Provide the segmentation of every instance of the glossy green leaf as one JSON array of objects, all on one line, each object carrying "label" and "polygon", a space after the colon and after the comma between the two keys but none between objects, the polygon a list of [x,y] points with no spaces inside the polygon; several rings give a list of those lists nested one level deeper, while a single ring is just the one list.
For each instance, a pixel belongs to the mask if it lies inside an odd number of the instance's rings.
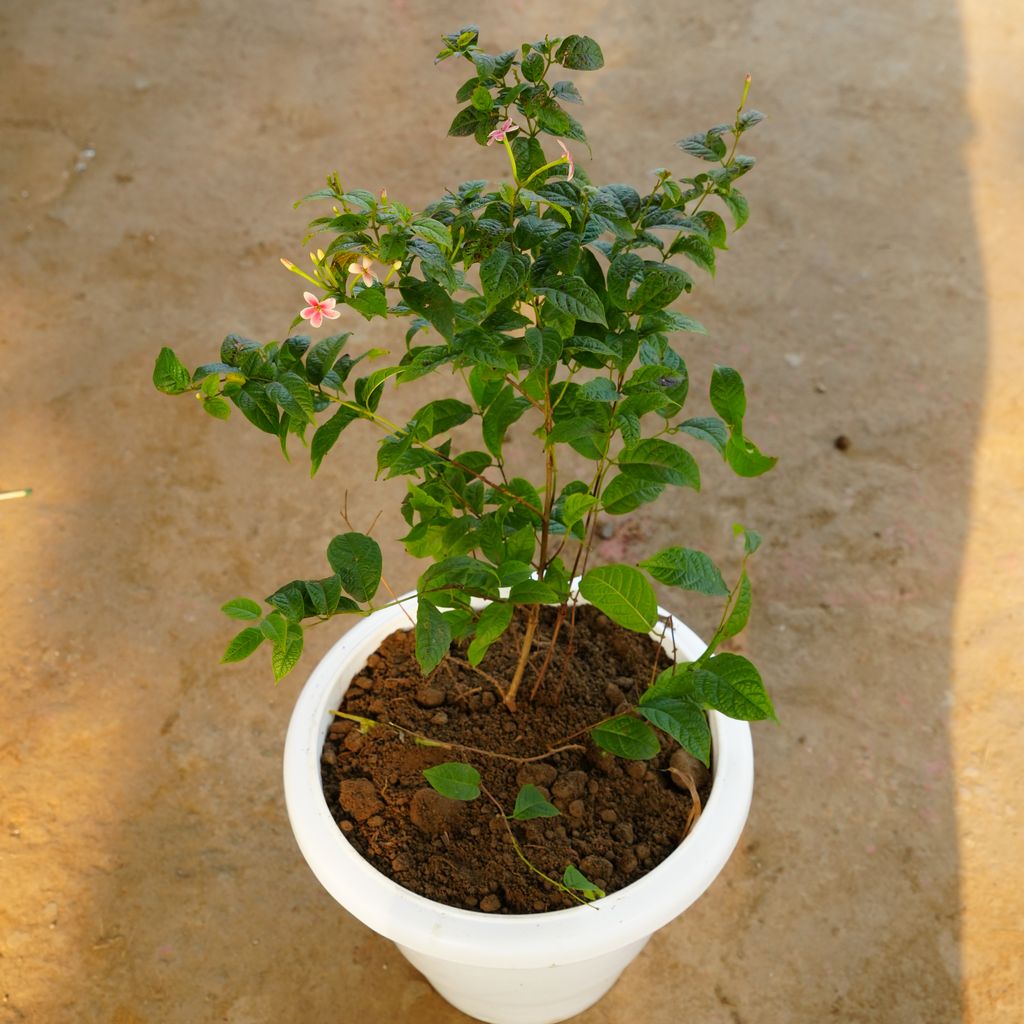
[{"label": "glossy green leaf", "polygon": [[360,602],[371,601],[379,586],[382,568],[381,549],[375,540],[359,532],[350,532],[333,538],[327,548],[328,561],[347,593]]},{"label": "glossy green leaf", "polygon": [[652,724],[676,740],[683,748],[696,757],[706,766],[710,764],[710,730],[705,712],[700,706],[691,700],[678,698],[658,697],[637,706],[637,712]]},{"label": "glossy green leaf", "polygon": [[152,379],[155,387],[161,392],[173,395],[182,393],[189,390],[191,379],[188,371],[169,347],[163,347],[156,360]]},{"label": "glossy green leaf", "polygon": [[649,632],[658,620],[657,600],[653,588],[643,573],[635,567],[617,564],[591,568],[580,580],[579,590],[582,597],[620,625],[636,632]]},{"label": "glossy green leaf", "polygon": [[233,619],[254,621],[262,617],[262,608],[257,602],[246,598],[236,598],[226,603],[221,607],[221,611]]},{"label": "glossy green leaf", "polygon": [[568,864],[563,873],[562,884],[568,888],[580,892],[586,900],[593,900],[605,897],[606,893],[583,875],[574,865]]},{"label": "glossy green leaf", "polygon": [[476,622],[474,637],[467,650],[467,659],[474,667],[481,662],[488,649],[507,629],[511,621],[514,609],[512,605],[504,602],[493,602],[485,607]]},{"label": "glossy green leaf", "polygon": [[748,659],[736,654],[723,653],[714,656],[703,663],[702,670],[695,674],[692,690],[693,698],[707,707],[713,708],[732,718],[750,721],[776,718],[775,713],[758,670]]},{"label": "glossy green leaf", "polygon": [[563,39],[555,54],[555,60],[564,67],[571,69],[589,71],[599,69],[604,66],[604,58],[600,47],[595,40],[587,36],[581,35],[569,35]]},{"label": "glossy green leaf", "polygon": [[519,791],[511,817],[521,821],[559,816],[559,810],[545,798],[538,788],[532,784],[524,784]]},{"label": "glossy green leaf", "polygon": [[421,599],[418,605],[415,630],[416,656],[423,674],[427,675],[435,669],[448,652],[452,639],[451,628],[441,612],[433,605]]},{"label": "glossy green leaf", "polygon": [[724,456],[726,444],[728,440],[728,431],[724,423],[716,417],[700,417],[686,420],[679,425],[678,429],[698,439],[705,441],[713,446],[718,452]]},{"label": "glossy green leaf", "polygon": [[720,638],[725,639],[736,635],[744,629],[748,621],[752,603],[752,590],[747,573],[743,569],[740,579],[735,602],[726,620],[719,631]]},{"label": "glossy green leaf", "polygon": [[432,788],[445,797],[460,801],[472,801],[480,795],[480,776],[478,771],[470,765],[462,762],[448,762],[423,770],[423,774]]},{"label": "glossy green leaf", "polygon": [[636,479],[659,483],[690,487],[700,490],[700,474],[698,465],[689,452],[671,442],[655,438],[641,440],[621,453],[618,462],[621,472]]},{"label": "glossy green leaf", "polygon": [[698,592],[711,596],[727,596],[729,592],[720,571],[705,553],[684,547],[670,547],[639,563],[652,577],[664,584]]},{"label": "glossy green leaf", "polygon": [[533,289],[536,294],[542,296],[557,309],[578,319],[608,327],[603,305],[599,297],[582,278],[574,276],[558,279],[557,285],[537,287]]},{"label": "glossy green leaf", "polygon": [[304,641],[302,628],[294,623],[289,629],[287,635],[284,640],[274,644],[271,659],[275,680],[279,681],[288,674],[298,661],[302,653]]},{"label": "glossy green leaf", "polygon": [[637,760],[648,760],[660,753],[660,745],[657,737],[648,725],[631,715],[620,715],[591,729],[590,736],[598,747],[624,759]]},{"label": "glossy green leaf", "polygon": [[253,627],[248,627],[236,635],[230,642],[221,659],[222,663],[236,662],[247,658],[258,648],[265,638],[263,633],[260,629]]},{"label": "glossy green leaf", "polygon": [[318,427],[313,436],[311,444],[311,476],[315,476],[325,456],[337,441],[341,433],[350,423],[359,418],[359,413],[353,409],[342,406],[330,418]]}]

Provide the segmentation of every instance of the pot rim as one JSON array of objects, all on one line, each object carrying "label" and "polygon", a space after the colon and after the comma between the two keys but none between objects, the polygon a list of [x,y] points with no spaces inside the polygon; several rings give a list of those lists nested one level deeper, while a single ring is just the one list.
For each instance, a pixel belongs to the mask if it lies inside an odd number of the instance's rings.
[{"label": "pot rim", "polygon": [[[371,929],[403,946],[425,954],[481,967],[542,967],[584,960],[643,939],[676,917],[701,896],[723,868],[738,841],[749,810],[753,784],[753,754],[749,724],[709,711],[712,739],[714,784],[700,818],[680,845],[664,861],[633,883],[589,904],[543,913],[499,915],[447,906],[405,889],[372,866],[346,839],[331,815],[321,788],[320,756],[333,713],[352,678],[386,637],[415,619],[416,597],[413,593],[359,621],[331,647],[311,673],[297,700],[287,732],[284,755],[284,788],[288,814],[299,848],[316,877],[336,901]],[[676,651],[694,661],[707,646],[683,623],[672,615]],[[662,619],[650,634],[672,655],[672,638]]]}]

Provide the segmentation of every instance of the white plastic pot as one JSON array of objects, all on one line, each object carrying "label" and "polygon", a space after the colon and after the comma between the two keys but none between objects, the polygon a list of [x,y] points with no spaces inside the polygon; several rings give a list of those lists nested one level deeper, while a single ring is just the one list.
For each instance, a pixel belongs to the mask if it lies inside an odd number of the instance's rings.
[{"label": "white plastic pot", "polygon": [[[583,1011],[607,992],[655,931],[674,919],[704,893],[730,857],[746,821],[752,793],[753,759],[749,725],[713,712],[709,715],[713,748],[713,789],[699,819],[688,836],[669,857],[639,880],[589,905],[539,914],[495,915],[450,907],[406,890],[370,865],[347,841],[329,811],[321,786],[320,759],[327,731],[349,683],[389,634],[411,625],[402,607],[392,606],[361,620],[331,648],[304,685],[290,721],[284,753],[284,789],[290,821],[300,850],[319,881],[342,906],[371,929],[390,939],[445,999],[465,1013],[492,1024],[553,1024]],[[681,658],[694,661],[706,646],[682,622],[674,620],[674,642]],[[651,635],[672,655],[671,642],[658,627]],[[414,618],[416,601],[412,594],[401,602]]]}]

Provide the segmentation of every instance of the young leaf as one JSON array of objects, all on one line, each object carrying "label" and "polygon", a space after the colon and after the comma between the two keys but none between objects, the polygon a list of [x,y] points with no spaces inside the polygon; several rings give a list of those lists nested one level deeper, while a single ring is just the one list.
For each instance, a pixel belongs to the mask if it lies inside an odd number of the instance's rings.
[{"label": "young leaf", "polygon": [[661,583],[713,596],[727,596],[729,592],[720,571],[705,553],[684,547],[670,547],[639,563],[648,573]]},{"label": "young leaf", "polygon": [[371,538],[356,531],[334,537],[327,548],[328,560],[346,592],[358,601],[365,602],[371,600],[379,587],[382,568],[382,558],[380,546]]},{"label": "young leaf", "polygon": [[462,762],[447,762],[423,770],[423,775],[434,790],[447,798],[462,801],[470,801],[480,796],[480,776],[478,771],[470,765]]},{"label": "young leaf", "polygon": [[286,639],[289,625],[287,620],[280,612],[276,611],[266,616],[261,623],[259,627],[265,637],[276,644],[281,643]]},{"label": "young leaf", "polygon": [[467,660],[474,666],[478,665],[485,655],[488,648],[503,634],[510,624],[514,609],[511,603],[493,602],[485,607],[476,623],[475,635],[467,650]]},{"label": "young leaf", "polygon": [[160,391],[166,394],[176,395],[189,390],[190,378],[188,371],[169,347],[163,347],[160,352],[155,363],[153,375],[154,386]]},{"label": "young leaf", "polygon": [[435,606],[424,600],[419,601],[415,631],[416,649],[416,657],[425,676],[434,670],[448,652],[452,639],[451,628],[440,611]]},{"label": "young leaf", "polygon": [[658,620],[657,600],[653,589],[643,574],[634,567],[616,564],[596,567],[588,571],[580,582],[579,590],[584,599],[592,604],[621,626],[637,632],[649,632]]},{"label": "young leaf", "polygon": [[585,899],[592,900],[603,898],[607,893],[590,881],[573,865],[568,864],[563,874],[562,884],[568,888],[581,892]]},{"label": "young leaf", "polygon": [[221,607],[221,611],[233,619],[253,621],[258,620],[262,614],[261,606],[253,600],[245,598],[237,598],[228,602]]},{"label": "young leaf", "polygon": [[275,682],[279,682],[282,678],[290,672],[300,658],[303,648],[303,632],[300,626],[292,623],[284,640],[274,644],[271,659]]},{"label": "young leaf", "polygon": [[736,601],[727,619],[719,631],[720,638],[725,639],[736,635],[744,629],[748,621],[752,602],[752,592],[748,576],[744,568],[741,574]]},{"label": "young leaf", "polygon": [[678,742],[681,746],[707,766],[710,762],[710,731],[705,712],[693,700],[665,697],[658,697],[642,703],[637,708],[638,713]]},{"label": "young leaf", "polygon": [[713,370],[710,388],[710,398],[712,406],[730,428],[742,430],[742,425],[746,410],[746,400],[744,383],[739,373],[731,367],[716,365]]},{"label": "young leaf", "polygon": [[621,715],[592,729],[590,735],[597,746],[617,756],[633,760],[647,760],[657,755],[660,750],[659,741],[648,725],[629,715]]},{"label": "young leaf", "polygon": [[316,343],[309,352],[306,358],[307,377],[310,383],[316,385],[322,381],[326,373],[330,370],[349,337],[351,333],[344,333],[326,338]]},{"label": "young leaf", "polygon": [[524,784],[518,793],[512,817],[517,820],[525,821],[541,817],[546,818],[557,816],[561,813],[554,805],[547,801],[537,787],[532,784]]},{"label": "young leaf", "polygon": [[248,657],[260,646],[264,639],[264,635],[259,628],[248,627],[236,635],[230,642],[221,659],[222,663],[236,662]]}]

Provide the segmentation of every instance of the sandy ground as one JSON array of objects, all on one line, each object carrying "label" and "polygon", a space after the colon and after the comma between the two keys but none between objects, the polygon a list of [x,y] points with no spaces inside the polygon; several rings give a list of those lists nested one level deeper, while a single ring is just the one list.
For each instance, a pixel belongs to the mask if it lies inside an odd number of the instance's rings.
[{"label": "sandy ground", "polygon": [[[371,475],[370,435],[354,436],[312,485],[301,460],[286,466],[271,439],[155,394],[148,380],[156,350],[171,343],[192,366],[211,357],[225,332],[280,337],[300,295],[277,257],[299,258],[305,214],[290,205],[331,170],[416,205],[464,178],[503,175],[501,154],[443,138],[460,74],[431,64],[437,34],[475,17],[495,48],[542,35],[584,31],[603,43],[608,68],[580,83],[601,179],[642,181],[655,165],[686,166],[674,140],[729,114],[744,71],[755,73],[754,105],[772,114],[750,145],[762,162],[748,188],[755,216],[688,308],[712,329],[690,347],[691,373],[705,376],[716,359],[740,367],[751,383],[751,434],[782,461],[770,477],[744,483],[707,464],[705,494],[637,515],[604,553],[633,555],[635,537],[694,543],[731,565],[728,526],[737,517],[768,538],[754,571],[758,607],[746,644],[772,684],[782,724],[755,729],[759,776],[750,823],[735,857],[702,902],[658,935],[608,998],[579,1019],[588,1023],[1014,1022],[1024,1019],[1020,820],[1022,676],[1014,644],[1022,630],[1022,374],[1020,33],[1011,0],[696,3],[219,2],[215,0],[44,0],[0,8],[0,242],[3,246],[0,488],[33,487],[32,498],[0,503],[3,659],[0,663],[0,1022],[92,1024],[462,1021],[393,950],[330,902],[299,858],[284,815],[279,777],[281,741],[300,679],[273,688],[264,665],[217,666],[229,629],[215,609],[237,593],[259,594],[321,566],[344,488]],[[382,488],[351,493],[351,508],[364,525],[390,499]],[[389,543],[390,582],[407,589],[417,570]],[[702,628],[709,612],[695,603],[679,611]],[[388,510],[376,532],[394,538],[399,519]],[[377,325],[360,331],[367,344],[390,340]],[[396,399],[406,411],[423,400],[422,388]],[[333,637],[313,635],[306,666]]]}]

